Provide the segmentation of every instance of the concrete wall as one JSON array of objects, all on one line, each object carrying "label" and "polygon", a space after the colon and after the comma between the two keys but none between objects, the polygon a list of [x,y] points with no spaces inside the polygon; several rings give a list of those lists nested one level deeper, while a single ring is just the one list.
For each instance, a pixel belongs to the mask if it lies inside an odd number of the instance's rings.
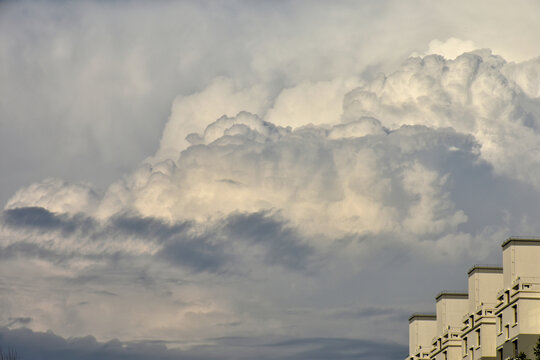
[{"label": "concrete wall", "polygon": [[[534,351],[533,350],[535,346],[539,336],[538,334],[519,334],[516,338],[511,340],[518,340],[518,346],[517,353],[524,352],[527,354],[527,359],[535,359]],[[512,341],[509,341],[504,344],[502,348],[503,352],[503,356],[502,359],[513,358],[516,354],[515,353],[514,346]]]},{"label": "concrete wall", "polygon": [[509,238],[503,245],[503,261],[504,275],[503,288],[509,288],[518,277],[540,277],[540,265],[539,261],[540,257],[540,239],[517,239]]},{"label": "concrete wall", "polygon": [[503,272],[502,267],[475,267],[469,271],[468,285],[469,303],[469,313],[473,313],[480,304],[495,304],[497,292],[503,287]]},{"label": "concrete wall", "polygon": [[432,346],[431,343],[432,339],[436,336],[436,328],[437,322],[434,315],[432,316],[421,315],[417,316],[412,316],[409,322],[409,355],[415,355],[418,348],[425,349],[427,353]]},{"label": "concrete wall", "polygon": [[441,293],[437,298],[436,306],[437,328],[437,335],[440,336],[444,331],[450,327],[461,327],[463,316],[467,313],[468,307],[468,299],[467,294],[449,293]]}]

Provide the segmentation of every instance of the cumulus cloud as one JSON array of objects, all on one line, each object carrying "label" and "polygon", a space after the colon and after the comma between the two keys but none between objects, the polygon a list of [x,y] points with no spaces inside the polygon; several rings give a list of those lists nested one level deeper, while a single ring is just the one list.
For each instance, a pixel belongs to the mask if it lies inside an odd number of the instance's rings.
[{"label": "cumulus cloud", "polygon": [[[422,56],[433,54],[440,55],[448,59],[454,59],[458,56],[466,52],[472,51],[478,48],[478,47],[473,41],[469,40],[464,40],[453,37],[449,37],[446,41],[442,41],[438,39],[431,40],[428,46],[428,50]],[[413,56],[417,56],[420,54],[413,54]]]},{"label": "cumulus cloud", "polygon": [[415,124],[433,127],[451,127],[461,133],[473,135],[481,147],[481,158],[493,165],[496,172],[539,186],[540,181],[537,177],[539,164],[534,154],[539,145],[538,128],[539,114],[538,109],[539,101],[536,95],[535,76],[530,77],[527,84],[515,71],[519,65],[524,72],[535,72],[536,61],[530,61],[521,65],[509,64],[502,58],[484,50],[460,55],[454,60],[447,60],[437,55],[433,55],[422,58],[411,58],[394,73],[380,77],[361,86],[346,95],[344,119],[353,119],[364,116],[373,116],[380,120],[383,126],[393,129],[406,124],[411,125]]},{"label": "cumulus cloud", "polygon": [[[437,39],[443,42],[455,38],[494,50],[509,60],[523,61],[540,53],[536,17],[538,4],[524,0],[515,5],[502,1],[478,1],[473,7],[469,2],[415,0],[407,5],[391,0],[368,2],[285,1],[279,4],[235,2],[231,6],[197,1],[115,4],[86,0],[67,5],[53,1],[3,1],[0,17],[0,90],[1,152],[15,154],[0,158],[2,169],[12,169],[0,179],[0,202],[4,203],[21,186],[52,176],[65,178],[71,181],[90,181],[102,189],[154,152],[162,134],[162,152],[169,146],[181,147],[186,135],[202,128],[215,119],[203,119],[204,123],[196,124],[204,112],[212,113],[208,105],[194,113],[189,109],[203,93],[216,98],[209,89],[217,90],[222,79],[232,79],[231,104],[250,98],[255,102],[218,115],[234,116],[240,109],[256,113],[276,96],[284,89],[292,89],[282,94],[279,107],[268,120],[282,126],[286,116],[309,117],[314,124],[333,114],[340,101],[339,90],[333,95],[330,90],[344,86],[339,83],[362,75],[371,76],[378,71],[390,71],[413,51],[424,54],[428,43]],[[162,130],[168,119],[179,119],[189,130],[170,142]],[[310,106],[309,98],[313,99],[310,114],[298,110]],[[254,99],[262,93],[268,94],[268,99]],[[176,104],[171,113],[171,102],[176,98]]]},{"label": "cumulus cloud", "polygon": [[416,237],[437,236],[446,231],[455,231],[458,225],[467,221],[467,216],[453,205],[446,184],[449,177],[444,168],[435,168],[444,158],[463,157],[463,153],[470,154],[463,161],[476,161],[477,145],[472,137],[460,134],[450,129],[432,129],[424,127],[404,127],[391,132],[385,130],[377,120],[368,118],[327,128],[311,126],[295,129],[279,127],[248,113],[241,113],[234,118],[223,117],[210,124],[203,133],[190,135],[187,140],[195,144],[182,153],[176,163],[166,162],[143,166],[127,179],[111,186],[103,201],[99,212],[135,210],[144,216],[152,216],[174,221],[189,218],[199,221],[237,212],[278,211],[296,226],[308,233],[339,237],[351,233],[364,234],[385,231],[407,233]]},{"label": "cumulus cloud", "polygon": [[33,206],[46,208],[53,212],[66,212],[70,213],[83,212],[90,212],[98,205],[98,195],[88,184],[77,184],[69,183],[61,179],[50,178],[33,184],[19,190],[10,198],[6,204],[6,208],[13,208]]}]

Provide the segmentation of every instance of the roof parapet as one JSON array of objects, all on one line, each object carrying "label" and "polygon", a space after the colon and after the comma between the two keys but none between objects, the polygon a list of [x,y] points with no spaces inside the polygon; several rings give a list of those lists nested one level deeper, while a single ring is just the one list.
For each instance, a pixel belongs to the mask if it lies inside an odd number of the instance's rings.
[{"label": "roof parapet", "polygon": [[524,244],[531,245],[540,245],[540,237],[525,237],[513,236],[504,241],[501,246],[503,249],[512,243],[519,244],[520,242],[522,246]]},{"label": "roof parapet", "polygon": [[410,323],[416,320],[430,320],[435,321],[436,319],[436,315],[432,313],[413,313],[409,318],[409,323]]},{"label": "roof parapet", "polygon": [[489,273],[502,273],[504,268],[500,265],[480,264],[475,264],[468,272],[468,276],[470,276],[474,273],[476,272]]},{"label": "roof parapet", "polygon": [[436,301],[438,301],[444,298],[451,299],[468,299],[468,294],[467,292],[457,291],[442,291],[435,297]]}]

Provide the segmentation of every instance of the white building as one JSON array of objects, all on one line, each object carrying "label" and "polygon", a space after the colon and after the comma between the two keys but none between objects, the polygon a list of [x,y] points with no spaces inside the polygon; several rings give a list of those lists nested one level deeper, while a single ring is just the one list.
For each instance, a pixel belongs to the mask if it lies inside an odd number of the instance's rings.
[{"label": "white building", "polygon": [[405,360],[505,360],[516,357],[520,352],[525,352],[529,359],[535,359],[533,349],[540,335],[540,238],[510,238],[502,244],[503,252],[503,267],[495,266],[474,266],[468,273],[468,293],[442,292],[436,297],[436,315],[424,314],[415,314],[409,318],[409,357]]},{"label": "white building", "polygon": [[429,355],[431,351],[432,338],[436,336],[437,323],[435,314],[413,314],[409,319],[409,352],[410,356],[405,360],[424,360],[429,359]]},{"label": "white building", "polygon": [[462,354],[461,348],[462,344],[460,333],[463,316],[467,313],[468,307],[468,294],[466,293],[443,291],[436,296],[436,312],[437,324],[436,335],[432,341],[432,350],[430,354],[430,359],[437,360],[462,360]]},{"label": "white building", "polygon": [[468,271],[468,289],[469,297],[468,312],[463,319],[463,324],[461,330],[462,347],[464,360],[494,360],[496,357],[496,325],[495,308],[497,300],[497,294],[503,283],[503,268],[494,266],[485,266],[477,265]]},{"label": "white building", "polygon": [[510,238],[502,244],[503,252],[503,287],[498,293],[495,316],[497,316],[497,334],[496,341],[499,360],[515,357],[519,352],[525,352],[530,359],[534,358],[533,349],[540,333],[540,239],[520,238]]}]

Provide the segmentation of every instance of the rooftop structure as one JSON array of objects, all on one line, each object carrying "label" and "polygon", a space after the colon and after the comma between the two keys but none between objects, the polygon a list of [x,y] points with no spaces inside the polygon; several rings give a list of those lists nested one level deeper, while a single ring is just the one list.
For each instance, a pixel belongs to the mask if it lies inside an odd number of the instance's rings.
[{"label": "rooftop structure", "polygon": [[502,247],[503,266],[493,265],[475,265],[468,272],[468,292],[443,291],[436,296],[436,314],[413,314],[409,319],[409,360],[507,360],[515,357],[521,352],[525,352],[530,359],[534,358],[533,349],[540,334],[540,238],[528,237],[512,237],[503,242]]}]

